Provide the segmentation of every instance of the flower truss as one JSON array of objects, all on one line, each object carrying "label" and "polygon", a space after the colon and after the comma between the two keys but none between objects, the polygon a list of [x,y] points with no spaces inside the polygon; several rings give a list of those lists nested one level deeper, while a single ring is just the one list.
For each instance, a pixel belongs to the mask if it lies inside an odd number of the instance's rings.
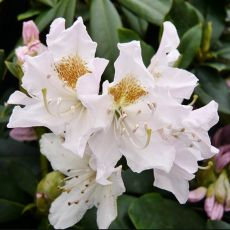
[{"label": "flower truss", "polygon": [[54,134],[45,134],[40,141],[42,153],[48,158],[54,170],[58,170],[67,176],[61,194],[51,205],[49,217],[50,223],[56,228],[66,228],[72,226],[80,220],[88,208],[94,205],[98,207],[97,220],[99,228],[107,228],[117,215],[116,206],[116,200],[125,190],[120,174],[121,168],[117,166],[121,156],[125,157],[131,170],[138,173],[147,169],[153,169],[155,179],[154,185],[172,192],[181,203],[185,203],[189,194],[189,182],[199,167],[197,162],[211,157],[219,151],[211,145],[207,131],[218,122],[217,104],[213,101],[201,108],[193,110],[192,103],[186,105],[182,104],[183,99],[190,99],[198,80],[193,74],[185,70],[174,67],[179,55],[177,48],[179,41],[176,29],[172,23],[165,22],[161,43],[148,68],[143,64],[140,45],[139,41],[134,41],[117,45],[120,53],[114,64],[115,68],[114,82],[104,81],[101,94],[99,94],[99,86],[102,74],[108,62],[104,59],[95,57],[96,43],[91,40],[80,17],[71,27],[65,29],[64,19],[58,18],[51,25],[50,32],[47,36],[47,50],[35,56],[26,56],[23,67],[24,75],[22,79],[22,87],[26,90],[27,94],[17,91],[10,97],[8,103],[21,105],[14,108],[8,127],[12,128],[21,127],[45,126],[51,130]]}]

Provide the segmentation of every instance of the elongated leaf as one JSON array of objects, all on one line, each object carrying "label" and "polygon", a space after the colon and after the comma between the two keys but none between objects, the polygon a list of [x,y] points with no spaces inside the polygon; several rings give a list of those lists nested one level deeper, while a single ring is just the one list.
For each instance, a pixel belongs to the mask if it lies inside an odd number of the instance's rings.
[{"label": "elongated leaf", "polygon": [[157,25],[161,25],[163,22],[166,15],[169,11],[172,5],[172,0],[140,0],[119,0],[120,3],[128,9],[133,12],[137,15],[146,20],[152,23]]},{"label": "elongated leaf", "polygon": [[40,10],[32,9],[29,10],[23,13],[18,15],[17,18],[20,22],[20,20],[25,20],[29,18],[39,14],[40,12]]},{"label": "elongated leaf", "polygon": [[19,218],[21,215],[22,209],[23,211],[24,206],[18,203],[3,199],[0,199],[0,223],[13,220]]},{"label": "elongated leaf", "polygon": [[180,37],[187,31],[194,26],[202,22],[203,20],[203,18],[201,14],[198,9],[197,9],[189,3],[187,1],[181,0],[174,0],[172,8],[170,12],[169,17],[176,27],[179,35],[180,35]]},{"label": "elongated leaf", "polygon": [[37,0],[37,1],[49,6],[54,7],[58,0]]},{"label": "elongated leaf", "polygon": [[201,24],[198,24],[187,31],[183,36],[180,43],[179,50],[182,55],[180,60],[179,65],[182,68],[187,68],[191,63],[199,48],[200,48],[202,36],[202,28]]},{"label": "elongated leaf", "polygon": [[124,28],[120,28],[119,30],[118,28],[118,33],[120,42],[128,42],[134,40],[139,40],[141,45],[142,53],[143,60],[146,66],[148,66],[152,57],[154,53],[154,49],[149,45],[142,40],[139,36],[138,34],[133,31],[129,29]]},{"label": "elongated leaf", "polygon": [[148,22],[145,20],[135,15],[135,14],[128,10],[124,7],[122,7],[122,11],[124,14],[126,20],[131,28],[136,32],[142,37],[145,35],[148,25]]},{"label": "elongated leaf", "polygon": [[97,42],[98,44],[97,52],[98,56],[103,57],[109,59],[110,63],[107,69],[106,75],[106,79],[111,80],[113,79],[113,64],[118,54],[117,44],[119,40],[118,39],[117,29],[122,27],[120,17],[113,4],[108,0],[95,0],[91,1],[90,12],[90,27],[91,33],[93,40]]},{"label": "elongated leaf", "polygon": [[199,81],[201,88],[206,94],[199,94],[198,90],[198,95],[203,102],[207,103],[208,98],[207,95],[211,98],[218,102],[219,106],[219,111],[224,112],[222,113],[230,114],[230,99],[229,101],[230,95],[229,89],[227,86],[223,78],[221,78],[217,72],[212,70],[212,69],[206,67],[201,67],[196,70],[196,75],[199,79]]},{"label": "elongated leaf", "polygon": [[155,193],[150,193],[152,194],[147,194],[141,197],[132,203],[129,210],[129,215],[134,225],[138,229],[187,229],[188,227],[191,229],[204,229],[205,223],[202,219],[197,213],[190,209],[185,207],[174,201],[167,199],[163,199],[159,194]]},{"label": "elongated leaf", "polygon": [[214,221],[208,220],[207,222],[206,229],[230,229],[230,224],[223,221]]},{"label": "elongated leaf", "polygon": [[14,76],[20,80],[23,75],[23,72],[21,68],[18,64],[12,62],[6,61],[5,60],[5,64],[7,68],[13,76]]},{"label": "elongated leaf", "polygon": [[128,210],[130,206],[137,198],[132,196],[125,195],[118,197],[118,215],[116,219],[112,222],[109,228],[110,229],[133,229],[133,226],[131,221],[128,215]]},{"label": "elongated leaf", "polygon": [[72,24],[74,17],[76,6],[76,0],[60,0],[55,6],[47,11],[46,11],[38,16],[35,21],[40,31],[44,30],[51,22],[53,20],[58,17],[64,17],[66,20],[66,25],[69,26]]}]

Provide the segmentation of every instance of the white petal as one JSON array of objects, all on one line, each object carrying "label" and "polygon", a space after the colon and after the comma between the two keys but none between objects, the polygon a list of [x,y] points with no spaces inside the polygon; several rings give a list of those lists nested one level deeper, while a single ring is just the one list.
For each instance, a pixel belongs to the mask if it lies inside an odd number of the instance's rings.
[{"label": "white petal", "polygon": [[169,90],[173,97],[183,99],[189,99],[197,83],[198,79],[191,73],[185,70],[174,68],[168,67],[170,68],[164,68],[159,78],[157,78],[156,83],[158,86],[163,87]]},{"label": "white petal", "polygon": [[19,91],[16,91],[12,94],[11,94],[7,102],[9,104],[15,104],[26,105],[30,103],[31,102],[31,98],[30,98],[25,94]]},{"label": "white petal", "polygon": [[[49,212],[49,216],[48,217],[51,224],[57,229],[64,229],[70,227],[80,221],[80,220],[88,209],[90,209],[93,205],[94,200],[92,196],[93,193],[95,189],[95,185],[93,184],[86,188],[84,188],[84,184],[84,183],[80,184],[79,184],[77,189],[71,190],[68,194],[67,192],[63,192],[52,204]],[[80,192],[84,191],[82,190],[83,188],[85,193]]]},{"label": "white petal", "polygon": [[47,44],[50,44],[48,43],[52,42],[52,40],[56,39],[61,32],[65,30],[65,19],[63,18],[56,18],[52,23],[50,26],[50,31],[48,35],[47,36]]},{"label": "white petal", "polygon": [[103,184],[108,184],[108,180],[107,179],[110,174],[114,171],[114,168],[121,156],[116,140],[115,140],[113,128],[111,126],[111,128],[104,130],[99,131],[94,134],[94,135],[90,137],[89,142],[89,144],[92,150],[92,152],[95,158],[95,160],[97,175],[96,179],[98,183]]},{"label": "white petal", "polygon": [[52,29],[51,31],[51,35],[47,35],[47,42],[49,50],[51,51],[55,61],[60,61],[63,57],[74,56],[78,56],[82,59],[87,62],[90,62],[93,57],[94,59],[96,48],[96,43],[92,41],[86,30],[86,28],[83,23],[83,21],[81,17],[79,17],[75,23],[70,27],[67,29],[60,32],[57,36],[53,38],[52,35]]},{"label": "white petal", "polygon": [[92,73],[87,74],[84,76],[79,78],[77,82],[77,94],[79,95],[98,94],[99,90],[99,85],[101,80],[101,76],[105,69],[108,63],[108,60],[101,58],[95,58],[93,61],[91,70],[92,72]]},{"label": "white petal", "polygon": [[176,62],[179,57],[179,53],[176,48],[178,47],[180,41],[175,27],[171,22],[168,21],[163,23],[164,28],[159,48],[156,54],[152,57],[151,62],[148,68],[152,74],[155,70],[158,66],[171,66]]},{"label": "white petal", "polygon": [[8,128],[25,127],[43,126],[47,127],[52,130],[55,134],[59,134],[63,132],[64,128],[65,121],[60,119],[59,117],[56,117],[49,114],[42,103],[38,102],[37,103],[33,101],[33,104],[30,104],[22,108],[19,106],[15,106],[14,108],[8,124],[7,126]]},{"label": "white petal", "polygon": [[65,174],[70,169],[86,169],[88,168],[88,164],[87,159],[83,158],[83,159],[79,157],[63,147],[62,148],[62,143],[61,138],[58,137],[53,134],[44,134],[40,140],[40,145],[41,153],[45,155],[47,157],[51,164],[53,169],[56,170],[63,172]]},{"label": "white petal", "polygon": [[217,111],[218,107],[218,105],[215,101],[211,101],[206,105],[198,109],[192,111],[188,117],[188,118],[183,121],[183,124],[187,126],[187,127],[196,128],[201,128],[207,131],[218,122],[219,118]]},{"label": "white petal", "polygon": [[111,175],[110,179],[112,183],[111,185],[103,186],[101,186],[101,190],[97,192],[99,193],[100,191],[99,200],[98,198],[99,205],[97,204],[98,208],[97,215],[97,219],[98,227],[101,229],[107,229],[111,223],[117,216],[117,197],[123,193],[124,191],[125,193],[125,189],[121,176],[121,167],[120,167]]},{"label": "white petal", "polygon": [[42,100],[42,89],[46,89],[47,90],[47,94],[48,96],[57,98],[58,97],[63,97],[67,95],[68,95],[68,91],[63,87],[63,83],[59,78],[57,74],[54,69],[54,65],[51,54],[50,52],[46,51],[41,54],[34,57],[31,57],[27,56],[26,59],[24,66],[24,73],[25,73],[22,79],[22,84],[23,88],[25,88],[30,95],[34,95],[41,98]]},{"label": "white petal", "polygon": [[144,64],[142,59],[141,54],[140,42],[136,41],[131,41],[133,42],[125,43],[120,43],[119,42],[118,47],[120,51],[120,54],[114,64],[115,68],[115,75],[114,80],[115,82],[119,82],[122,78],[128,75],[130,75],[136,78],[143,84],[147,87],[149,87],[154,84],[153,83],[153,78],[146,68]]},{"label": "white petal", "polygon": [[154,184],[155,186],[169,191],[173,193],[181,204],[185,203],[187,201],[189,193],[189,186],[188,179],[189,177],[185,174],[184,176],[184,172],[178,168],[175,165],[169,173],[165,173],[164,171],[156,169],[155,171],[154,169],[154,177],[155,179]]},{"label": "white petal", "polygon": [[[121,146],[121,150],[124,156],[126,157],[128,166],[135,172],[140,172],[147,169],[151,169],[156,168],[168,171],[170,170],[173,164],[175,157],[175,151],[174,147],[169,144],[168,144],[157,135],[152,134],[152,136],[150,142],[147,147],[143,148],[138,148],[128,141],[127,139],[123,138],[123,142]],[[145,137],[145,141],[146,139],[148,137]]]}]

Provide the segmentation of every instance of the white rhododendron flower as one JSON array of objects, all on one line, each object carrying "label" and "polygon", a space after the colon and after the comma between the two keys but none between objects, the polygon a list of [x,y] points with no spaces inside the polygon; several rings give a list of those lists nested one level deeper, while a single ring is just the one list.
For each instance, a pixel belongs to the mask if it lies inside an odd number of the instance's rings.
[{"label": "white rhododendron flower", "polygon": [[194,174],[198,169],[198,161],[210,158],[215,154],[218,153],[218,149],[212,146],[207,131],[214,125],[218,122],[218,118],[217,109],[218,106],[216,102],[212,101],[209,104],[199,109],[194,110],[190,112],[186,119],[182,120],[180,125],[177,127],[170,127],[161,130],[162,136],[167,140],[174,146],[176,153],[175,160],[170,172],[166,172],[158,169],[154,169],[154,176],[155,178],[154,185],[161,188],[172,192],[176,197],[180,203],[184,203],[187,201],[189,193],[189,185],[188,181],[194,178]]},{"label": "white rhododendron flower", "polygon": [[154,78],[155,84],[162,88],[168,89],[172,96],[180,100],[183,99],[189,99],[197,83],[198,79],[191,73],[185,70],[172,67],[178,59],[180,55],[177,49],[180,41],[175,27],[171,22],[167,21],[163,25],[163,32],[160,45],[158,50],[154,56],[152,57],[151,62],[148,68],[150,72]]},{"label": "white rhododendron flower", "polygon": [[44,134],[40,141],[41,152],[48,158],[54,170],[58,170],[59,171],[67,176],[64,180],[65,182],[64,186],[60,188],[62,192],[60,196],[54,200],[50,208],[48,217],[51,224],[57,229],[62,229],[70,227],[78,222],[82,218],[86,211],[94,206],[97,206],[97,223],[99,228],[102,229],[108,228],[111,223],[117,216],[117,197],[122,194],[125,190],[121,175],[121,167],[115,168],[112,173],[108,177],[109,184],[103,185],[96,181],[96,172],[94,168],[93,160],[91,158],[91,152],[89,148],[86,148],[86,152],[83,158],[78,157],[77,155],[62,147],[62,139],[57,137],[53,134]]},{"label": "white rhododendron flower", "polygon": [[98,167],[98,176],[103,177],[104,173],[110,173],[109,168],[113,168],[122,154],[126,157],[127,162],[132,171],[139,172],[146,169],[158,168],[168,172],[172,167],[175,156],[175,150],[171,144],[164,140],[158,130],[172,123],[185,118],[191,110],[191,106],[184,106],[173,99],[169,92],[164,89],[158,88],[154,86],[153,78],[144,65],[142,59],[140,45],[136,40],[130,43],[118,44],[120,54],[115,63],[115,77],[112,83],[105,82],[103,88],[103,99],[107,98],[108,104],[107,120],[111,121],[107,128],[96,133],[89,139],[89,143],[95,154]]},{"label": "white rhododendron flower", "polygon": [[51,25],[50,32],[47,36],[47,42],[48,50],[39,55],[32,57],[27,56],[24,65],[24,75],[22,79],[22,86],[27,92],[29,96],[17,90],[9,99],[8,103],[13,104],[19,104],[23,107],[17,106],[14,109],[8,125],[9,128],[20,127],[43,126],[47,127],[54,133],[65,137],[65,141],[63,145],[82,157],[89,136],[96,129],[103,126],[106,121],[100,114],[94,115],[84,102],[85,98],[89,101],[93,101],[96,105],[98,97],[99,86],[102,74],[108,62],[107,60],[100,58],[95,58],[96,43],[92,41],[88,34],[81,17],[69,28],[65,30],[65,20],[62,18],[57,18]]}]

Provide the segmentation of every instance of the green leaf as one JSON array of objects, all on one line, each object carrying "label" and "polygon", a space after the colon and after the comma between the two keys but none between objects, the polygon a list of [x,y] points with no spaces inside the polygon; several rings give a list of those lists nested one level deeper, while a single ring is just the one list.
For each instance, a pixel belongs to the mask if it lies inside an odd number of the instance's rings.
[{"label": "green leaf", "polygon": [[159,194],[155,193],[150,193],[152,194],[147,194],[141,197],[132,203],[129,209],[129,215],[134,225],[138,229],[187,229],[188,227],[191,229],[204,229],[205,223],[202,219],[197,213],[192,210],[181,205],[177,202],[167,199],[163,199]]},{"label": "green leaf", "polygon": [[180,37],[187,31],[191,28],[198,24],[202,22],[203,20],[202,16],[198,9],[197,9],[189,3],[183,0],[174,0],[173,3],[173,5],[169,15],[171,21],[173,22],[177,29],[178,33],[180,36]]},{"label": "green leaf", "polygon": [[23,74],[23,72],[21,68],[18,64],[12,62],[6,61],[5,60],[5,64],[7,68],[13,76],[14,76],[20,80],[22,78]]},{"label": "green leaf", "polygon": [[122,177],[126,188],[126,192],[130,194],[142,194],[150,192],[153,192],[154,187],[153,186],[153,179],[154,181],[153,175],[153,171],[151,170],[147,170],[143,172],[139,173],[134,173],[129,169],[125,171],[122,171]]},{"label": "green leaf", "polygon": [[182,55],[179,62],[179,66],[182,68],[187,68],[191,63],[196,54],[199,49],[201,44],[202,34],[202,28],[201,24],[199,24],[191,28],[185,33],[184,34],[181,40],[180,47],[179,45],[179,50]]},{"label": "green leaf", "polygon": [[41,11],[36,9],[31,9],[23,13],[18,15],[17,18],[19,21],[22,20],[24,20],[32,17],[39,14]]},{"label": "green leaf", "polygon": [[113,68],[113,64],[115,60],[118,55],[118,51],[117,47],[118,39],[117,29],[122,27],[120,17],[113,4],[108,0],[95,0],[91,1],[90,10],[90,27],[91,33],[93,40],[98,43],[97,55],[105,58],[109,59],[110,63],[105,73],[107,79],[111,81],[113,78],[114,69]]},{"label": "green leaf", "polygon": [[226,59],[230,60],[230,49],[229,44],[223,48],[219,49],[216,53],[215,51],[215,55],[219,58]]},{"label": "green leaf", "polygon": [[119,41],[122,42],[128,42],[134,40],[139,40],[141,45],[142,53],[143,60],[146,66],[148,66],[152,57],[154,53],[154,49],[149,45],[142,40],[141,39],[138,34],[133,31],[129,29],[124,28],[120,28],[118,29]]},{"label": "green leaf", "polygon": [[12,161],[9,166],[11,177],[15,182],[22,190],[26,192],[32,196],[34,196],[36,189],[37,183],[37,179],[32,170],[26,165],[20,162]]},{"label": "green leaf", "polygon": [[5,69],[4,63],[5,55],[4,50],[0,49],[0,80],[3,80]]},{"label": "green leaf", "polygon": [[0,105],[0,123],[5,123],[9,121],[9,118],[11,114],[12,110],[12,106],[7,105],[7,106]]},{"label": "green leaf", "polygon": [[225,80],[221,77],[219,76],[218,72],[217,72],[212,69],[206,67],[201,67],[196,69],[196,75],[199,79],[200,86],[201,88],[205,93],[206,94],[199,93],[199,88],[196,92],[199,94],[198,95],[202,102],[207,103],[208,98],[207,95],[214,100],[219,104],[219,111],[224,112],[222,113],[230,114],[230,102],[229,97],[230,99],[230,93],[229,89],[226,84]]},{"label": "green leaf", "polygon": [[37,0],[37,1],[46,5],[49,6],[53,7],[57,4],[58,0]]},{"label": "green leaf", "polygon": [[0,223],[14,220],[20,217],[21,215],[22,209],[23,211],[24,206],[18,203],[3,199],[0,199]]},{"label": "green leaf", "polygon": [[223,221],[214,221],[208,220],[207,222],[206,229],[230,229],[230,224]]},{"label": "green leaf", "polygon": [[124,195],[123,195],[118,198],[118,215],[116,219],[112,222],[109,228],[110,229],[133,229],[133,226],[131,221],[128,215],[128,210],[130,206],[137,198],[132,196]]},{"label": "green leaf", "polygon": [[218,71],[219,72],[225,71],[229,71],[230,69],[230,65],[228,64],[216,62],[207,62],[202,65],[204,65],[212,68]]},{"label": "green leaf", "polygon": [[152,23],[157,25],[161,25],[163,22],[166,15],[169,11],[172,5],[172,0],[140,0],[118,0],[120,3],[121,4],[129,10],[131,11],[142,18]]},{"label": "green leaf", "polygon": [[135,31],[142,37],[144,37],[145,34],[148,26],[148,22],[145,20],[137,16],[130,11],[128,10],[124,7],[121,8],[127,23],[128,23],[129,27],[130,27]]},{"label": "green leaf", "polygon": [[36,18],[35,22],[41,32],[43,30],[51,23],[51,21],[58,17],[64,17],[66,20],[66,25],[69,26],[73,23],[76,6],[76,0],[60,0],[54,7],[42,13]]}]

